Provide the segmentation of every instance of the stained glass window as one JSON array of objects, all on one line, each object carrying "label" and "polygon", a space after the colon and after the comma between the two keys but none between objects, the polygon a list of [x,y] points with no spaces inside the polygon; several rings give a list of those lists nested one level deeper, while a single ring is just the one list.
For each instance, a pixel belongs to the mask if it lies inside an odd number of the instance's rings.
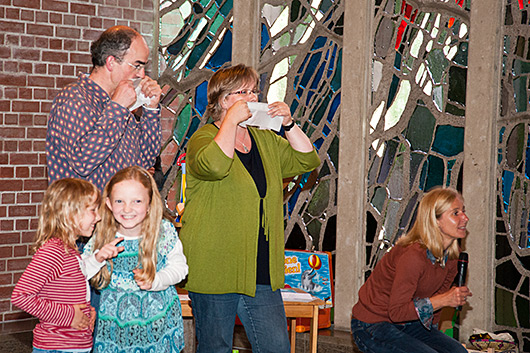
[{"label": "stained glass window", "polygon": [[438,12],[431,10],[440,6],[420,6],[416,3],[403,0],[376,1],[372,71],[372,104],[369,118],[370,140],[368,175],[367,232],[365,236],[367,251],[365,274],[368,275],[382,255],[394,244],[397,239],[408,231],[414,220],[416,207],[423,193],[437,185],[450,186],[460,189],[463,155],[466,101],[465,96],[467,69],[468,24],[470,1],[429,1],[435,4],[444,2],[443,11]]},{"label": "stained glass window", "polygon": [[498,122],[497,181],[497,213],[495,259],[495,329],[508,331],[518,338],[520,351],[530,351],[530,314],[529,291],[530,250],[530,224],[529,217],[530,201],[528,188],[530,180],[530,127],[527,114],[529,101],[528,80],[530,72],[528,1],[506,1],[503,49],[500,116]]}]

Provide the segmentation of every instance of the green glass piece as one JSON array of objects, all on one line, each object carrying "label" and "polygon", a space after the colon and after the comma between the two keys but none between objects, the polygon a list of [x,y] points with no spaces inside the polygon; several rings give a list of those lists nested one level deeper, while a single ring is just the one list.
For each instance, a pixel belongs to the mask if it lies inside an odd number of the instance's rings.
[{"label": "green glass piece", "polygon": [[515,59],[513,65],[513,70],[514,76],[519,76],[523,74],[526,74],[530,73],[530,62],[524,61],[517,59]]},{"label": "green glass piece", "polygon": [[460,42],[459,45],[458,50],[456,54],[453,58],[452,61],[457,64],[462,66],[466,66],[467,68],[468,62],[468,50],[469,44],[466,42]]},{"label": "green glass piece", "polygon": [[527,110],[527,99],[528,101],[527,92],[527,76],[522,76],[513,79],[513,83],[514,95],[516,111],[519,112],[523,112]]},{"label": "green glass piece", "polygon": [[432,91],[432,95],[433,101],[436,107],[439,111],[442,111],[443,101],[443,86],[441,85],[437,85],[439,86],[435,86]]},{"label": "green glass piece", "polygon": [[206,8],[210,3],[210,2],[214,0],[200,0],[200,4],[204,7]]},{"label": "green glass piece", "polygon": [[456,161],[457,160],[449,160],[447,164],[447,169],[448,173],[446,183],[446,187],[449,187],[451,183],[451,179],[452,169]]},{"label": "green glass piece", "polygon": [[341,88],[342,58],[342,47],[338,52],[336,67],[333,78],[332,79],[330,83],[330,85],[333,91],[336,92]]},{"label": "green glass piece", "polygon": [[529,318],[530,308],[528,299],[520,296],[516,296],[516,304],[517,316],[519,320],[519,327],[528,328],[530,328],[530,320]]},{"label": "green glass piece", "polygon": [[220,26],[223,24],[224,20],[223,16],[219,14],[218,14],[212,24],[209,29],[209,32],[212,34],[216,34]]},{"label": "green glass piece", "polygon": [[394,159],[394,161],[390,177],[388,183],[388,188],[391,199],[401,199],[404,195],[403,184],[403,180],[404,172],[403,174],[404,160],[404,156],[401,154]]},{"label": "green glass piece", "polygon": [[513,294],[501,288],[497,287],[495,289],[495,323],[498,325],[516,327],[517,325],[513,309]]},{"label": "green glass piece", "polygon": [[444,160],[440,158],[429,154],[428,161],[428,166],[427,177],[425,183],[425,190],[429,190],[433,187],[443,185],[443,182],[445,174],[445,165]]},{"label": "green glass piece", "polygon": [[381,160],[377,155],[375,157],[371,158],[372,162],[371,166],[368,173],[368,185],[373,185],[376,181],[376,180],[378,173],[378,168],[380,164]]},{"label": "green glass piece", "polygon": [[307,208],[308,213],[315,217],[319,217],[325,211],[328,206],[329,202],[330,190],[330,179],[326,179],[321,181],[316,188],[311,199]]},{"label": "green glass piece", "polygon": [[300,11],[300,5],[301,7],[300,0],[294,0],[291,2],[290,15],[290,22],[294,22],[298,19]]},{"label": "green glass piece", "polygon": [[386,211],[385,218],[385,230],[384,238],[390,241],[392,241],[394,233],[396,232],[397,227],[396,225],[398,217],[397,218],[400,208],[400,203],[393,200],[389,200]]},{"label": "green glass piece", "polygon": [[313,219],[312,221],[307,224],[307,231],[313,240],[313,245],[316,249],[317,248],[319,247],[320,233],[322,226],[321,222],[317,219]]},{"label": "green glass piece", "polygon": [[381,187],[377,187],[371,200],[371,203],[376,210],[381,214],[383,211],[384,204],[387,197],[387,193],[385,188]]},{"label": "green glass piece", "polygon": [[[211,6],[206,13],[206,17],[210,19],[214,17],[217,13],[218,15],[218,8],[215,6]],[[215,33],[215,31],[212,31],[212,33]],[[205,8],[207,7],[205,6],[204,6]]]},{"label": "green glass piece", "polygon": [[187,103],[181,111],[175,123],[174,129],[173,130],[173,134],[174,138],[176,138],[179,143],[182,141],[188,128],[191,116],[191,105]]},{"label": "green glass piece", "polygon": [[330,160],[337,171],[338,173],[338,166],[339,168],[338,162],[339,140],[337,136],[335,136],[332,141],[329,147],[327,152]]},{"label": "green glass piece", "polygon": [[435,118],[428,108],[424,106],[417,105],[409,121],[405,136],[411,145],[411,149],[416,151],[417,150],[425,152],[429,151],[436,122]]},{"label": "green glass piece", "polygon": [[506,163],[508,167],[513,169],[517,169],[522,161],[523,161],[525,149],[525,123],[520,123],[515,126],[510,133],[506,142]]},{"label": "green glass piece", "polygon": [[441,49],[433,49],[428,55],[426,61],[428,69],[432,78],[434,84],[440,84],[445,71],[449,65],[449,63]]},{"label": "green glass piece", "polygon": [[226,1],[221,7],[219,10],[219,11],[223,16],[227,17],[228,15],[231,11],[233,7],[233,0],[226,0]]},{"label": "green glass piece", "polygon": [[325,161],[322,165],[321,170],[320,168],[318,179],[321,179],[331,174],[327,161]]},{"label": "green glass piece", "polygon": [[413,187],[412,186],[415,180],[419,169],[423,162],[425,158],[425,154],[421,153],[416,153],[412,152],[410,156],[410,178],[409,187]]},{"label": "green glass piece", "polygon": [[458,107],[448,102],[447,103],[445,109],[446,113],[448,113],[457,116],[465,116],[465,110]]},{"label": "green glass piece", "polygon": [[454,66],[451,66],[449,70],[449,84],[448,99],[454,102],[459,103],[464,106],[465,102],[467,74],[467,70],[468,69]]}]

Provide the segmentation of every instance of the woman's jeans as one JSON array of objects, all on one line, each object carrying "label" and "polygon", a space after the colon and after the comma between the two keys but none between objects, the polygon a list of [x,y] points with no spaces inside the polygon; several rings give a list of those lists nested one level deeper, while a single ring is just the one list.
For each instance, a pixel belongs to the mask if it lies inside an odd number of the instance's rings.
[{"label": "woman's jeans", "polygon": [[290,344],[287,329],[287,322],[280,290],[272,291],[269,285],[257,285],[255,297],[235,293],[221,294],[204,294],[189,292],[193,314],[195,321],[196,335],[198,343],[197,353],[223,353],[232,352],[233,337],[236,313],[244,327],[247,337],[252,346],[252,352],[257,353],[286,353],[290,352]]},{"label": "woman's jeans", "polygon": [[467,353],[467,350],[457,341],[441,332],[434,325],[429,332],[419,321],[415,321],[404,324],[395,324],[388,322],[383,322],[371,324],[360,321],[352,318],[351,323],[352,334],[356,344],[361,351],[365,353],[458,353]]}]

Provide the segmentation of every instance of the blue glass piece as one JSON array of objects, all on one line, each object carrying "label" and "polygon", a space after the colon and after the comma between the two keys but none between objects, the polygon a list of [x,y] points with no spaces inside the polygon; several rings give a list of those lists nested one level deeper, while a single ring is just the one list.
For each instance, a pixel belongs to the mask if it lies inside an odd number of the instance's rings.
[{"label": "blue glass piece", "polygon": [[268,31],[267,26],[264,24],[262,24],[261,35],[261,51],[263,51],[265,47],[266,47],[270,40],[270,35]]},{"label": "blue glass piece", "polygon": [[323,100],[319,102],[318,107],[317,109],[312,111],[310,117],[310,119],[314,125],[319,125],[319,124],[327,109],[331,98],[329,94],[325,96]]},{"label": "blue glass piece", "polygon": [[506,128],[504,125],[500,130],[499,133],[499,144],[502,143],[503,139],[503,136],[505,132]]},{"label": "blue glass piece", "polygon": [[188,60],[186,64],[186,67],[191,70],[191,69],[195,68],[197,63],[201,58],[208,48],[211,42],[211,38],[207,37],[200,43],[196,45],[192,51]]},{"label": "blue glass piece", "polygon": [[399,79],[396,75],[393,75],[392,81],[390,86],[389,91],[388,99],[386,107],[390,107],[391,103],[392,103],[397,91],[398,85],[400,80]]},{"label": "blue glass piece", "polygon": [[326,125],[324,125],[322,132],[325,137],[327,137],[331,131],[331,129]]},{"label": "blue glass piece", "polygon": [[318,151],[322,145],[324,141],[324,139],[322,138],[320,138],[316,140],[313,144],[317,150]]},{"label": "blue glass piece", "polygon": [[437,186],[443,185],[445,162],[440,158],[429,154],[428,161],[428,172],[426,181],[425,186],[426,191],[430,190],[432,187]]},{"label": "blue glass piece", "polygon": [[463,151],[464,134],[464,128],[447,125],[440,125],[436,129],[434,141],[432,146],[432,150],[440,153],[445,156],[451,157],[457,155]]},{"label": "blue glass piece", "polygon": [[208,103],[207,98],[207,85],[208,83],[209,82],[205,81],[199,85],[196,89],[195,98],[195,108],[199,113],[202,117],[206,111],[206,107]]},{"label": "blue glass piece", "polygon": [[323,0],[320,5],[319,9],[324,13],[326,13],[330,8],[333,5],[334,1],[330,0]]},{"label": "blue glass piece", "polygon": [[400,53],[396,52],[395,56],[394,65],[395,69],[398,69],[396,70],[401,71],[401,67],[402,55]]},{"label": "blue glass piece", "polygon": [[311,174],[311,172],[307,172],[303,174],[298,178],[298,183],[301,189],[302,188],[303,188],[307,182]]},{"label": "blue glass piece", "polygon": [[502,181],[503,201],[504,211],[507,213],[510,202],[511,191],[514,178],[514,173],[510,171],[506,170],[503,171]]},{"label": "blue glass piece", "polygon": [[299,74],[303,72],[308,61],[311,56],[310,54],[307,54],[304,59],[297,73],[299,73]]},{"label": "blue glass piece", "polygon": [[452,169],[453,168],[456,161],[457,160],[450,160],[449,162],[448,160],[447,166],[448,176],[447,174],[446,186],[449,187],[451,183],[451,179]]},{"label": "blue glass piece", "polygon": [[306,88],[309,81],[315,71],[317,70],[317,66],[320,62],[322,54],[321,52],[320,52],[312,54],[310,59],[301,81],[300,84],[303,88]]},{"label": "blue glass piece", "polygon": [[530,134],[528,135],[526,152],[525,163],[525,175],[527,179],[530,179]]},{"label": "blue glass piece", "polygon": [[295,112],[299,105],[299,104],[298,100],[294,99],[293,100],[290,107],[291,114],[293,115],[293,112]]},{"label": "blue glass piece", "polygon": [[405,227],[409,222],[409,220],[413,210],[414,210],[417,202],[418,195],[416,192],[411,199],[409,201],[404,211],[401,219],[399,225],[400,228],[404,229]]},{"label": "blue glass piece", "polygon": [[323,75],[323,74],[326,64],[325,60],[320,66],[314,78],[310,88],[313,89],[317,89],[320,83],[321,83],[321,79]]},{"label": "blue glass piece", "polygon": [[327,40],[327,38],[322,36],[320,36],[316,38],[311,49],[311,51],[314,51],[321,48],[326,44]]},{"label": "blue glass piece", "polygon": [[336,95],[331,104],[328,115],[327,120],[330,124],[331,123],[334,117],[336,112],[340,105],[341,101],[341,95],[340,93]]},{"label": "blue glass piece", "polygon": [[309,91],[307,92],[306,105],[308,106],[310,105],[311,99],[314,96],[315,92],[313,91]]},{"label": "blue glass piece", "polygon": [[296,96],[299,100],[301,98],[304,92],[303,88],[299,87],[296,91]]},{"label": "blue glass piece", "polygon": [[[226,0],[226,2],[220,7],[219,12],[226,18],[232,10],[233,6],[232,0]],[[219,5],[219,1],[215,1],[218,3]]]},{"label": "blue glass piece", "polygon": [[390,140],[386,142],[385,154],[380,167],[380,172],[378,176],[377,183],[381,184],[385,183],[392,166],[395,156],[399,143],[393,140]]},{"label": "blue glass piece", "polygon": [[331,88],[335,92],[340,89],[341,85],[341,81],[342,55],[342,49],[340,49],[338,55],[337,62],[337,66],[332,80],[330,84]]},{"label": "blue glass piece", "polygon": [[326,78],[329,79],[333,73],[334,66],[337,49],[338,45],[334,44],[333,49],[329,63],[328,69],[327,73]]},{"label": "blue glass piece", "polygon": [[227,30],[221,43],[205,66],[207,68],[215,70],[220,68],[226,63],[231,62],[232,46],[232,32],[230,29],[228,32]]}]

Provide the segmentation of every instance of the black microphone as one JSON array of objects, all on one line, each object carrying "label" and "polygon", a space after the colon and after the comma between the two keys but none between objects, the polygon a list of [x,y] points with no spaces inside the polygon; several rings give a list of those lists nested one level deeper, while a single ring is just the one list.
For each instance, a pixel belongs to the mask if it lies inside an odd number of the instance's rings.
[{"label": "black microphone", "polygon": [[[468,254],[465,252],[461,252],[459,258],[457,266],[457,270],[456,283],[458,287],[460,287],[465,286],[468,262]],[[458,306],[455,310],[462,310],[462,306]]]}]

